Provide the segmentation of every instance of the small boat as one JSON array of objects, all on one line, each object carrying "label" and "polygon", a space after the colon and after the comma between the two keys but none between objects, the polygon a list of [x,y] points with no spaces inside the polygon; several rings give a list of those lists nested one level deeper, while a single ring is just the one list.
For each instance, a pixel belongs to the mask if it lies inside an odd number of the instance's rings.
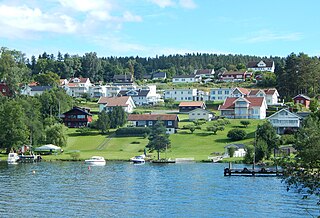
[{"label": "small boat", "polygon": [[144,160],[145,156],[143,153],[142,155],[136,156],[131,158],[130,161],[136,164],[144,164],[145,162],[145,158]]},{"label": "small boat", "polygon": [[99,166],[104,166],[106,163],[105,159],[103,158],[105,157],[97,156],[92,156],[90,159],[86,160],[85,161],[86,164],[94,165]]},{"label": "small boat", "polygon": [[17,164],[20,159],[17,153],[9,153],[8,155],[8,159],[7,160],[8,164]]}]

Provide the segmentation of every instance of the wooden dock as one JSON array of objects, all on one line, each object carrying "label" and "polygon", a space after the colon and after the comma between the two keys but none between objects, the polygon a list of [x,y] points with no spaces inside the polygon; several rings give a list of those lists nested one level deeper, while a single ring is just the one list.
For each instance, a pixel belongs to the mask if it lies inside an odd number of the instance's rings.
[{"label": "wooden dock", "polygon": [[267,168],[251,169],[245,168],[239,169],[233,168],[235,169],[229,168],[225,168],[224,171],[224,176],[281,176],[283,175],[283,171],[282,169],[274,168]]}]

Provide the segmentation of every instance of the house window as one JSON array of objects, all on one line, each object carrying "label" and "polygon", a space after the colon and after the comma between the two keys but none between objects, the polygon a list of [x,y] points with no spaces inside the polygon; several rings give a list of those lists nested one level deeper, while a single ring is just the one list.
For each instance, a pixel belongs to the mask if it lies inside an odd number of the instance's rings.
[{"label": "house window", "polygon": [[185,96],[185,100],[188,100],[187,96],[186,98]]},{"label": "house window", "polygon": [[203,115],[206,115],[206,113],[203,113]]},{"label": "house window", "polygon": [[183,94],[183,91],[181,91],[181,94]]},{"label": "house window", "polygon": [[185,79],[182,79],[182,81],[185,81]]},{"label": "house window", "polygon": [[192,113],[192,115],[195,115],[195,113]]},{"label": "house window", "polygon": [[173,125],[172,121],[168,121],[168,126],[172,126]]},{"label": "house window", "polygon": [[148,126],[152,126],[153,124],[153,122],[152,121],[148,121]]},{"label": "house window", "polygon": [[218,91],[218,94],[221,95],[222,93],[222,91]]},{"label": "house window", "polygon": [[85,117],[85,115],[78,115],[77,118],[80,119],[84,119]]},{"label": "house window", "polygon": [[191,100],[191,97],[188,97],[188,100]]},{"label": "house window", "polygon": [[225,94],[228,95],[229,93],[228,89],[227,91],[226,89]]},{"label": "house window", "polygon": [[215,91],[210,92],[213,94],[215,94]]},{"label": "house window", "polygon": [[181,100],[183,100],[183,97],[181,97]]}]

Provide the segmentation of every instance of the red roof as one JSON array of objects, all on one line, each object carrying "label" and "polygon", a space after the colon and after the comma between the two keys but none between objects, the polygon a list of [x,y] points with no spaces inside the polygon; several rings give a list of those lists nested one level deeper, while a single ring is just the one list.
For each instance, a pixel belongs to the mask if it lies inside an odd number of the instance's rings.
[{"label": "red roof", "polygon": [[177,120],[178,118],[177,114],[129,114],[128,117],[128,121],[135,121],[142,120],[140,121],[151,120]]},{"label": "red roof", "polygon": [[131,96],[122,96],[120,97],[100,97],[99,102],[98,100],[98,104],[104,104],[108,107],[119,106],[128,106],[128,103],[127,103],[130,97]]},{"label": "red roof", "polygon": [[[234,109],[235,105],[235,101],[240,98],[234,97],[228,97],[223,104],[219,106],[219,110],[230,110]],[[261,107],[263,103],[264,99],[264,97],[245,97],[243,98],[249,102],[249,107]]]},{"label": "red roof", "polygon": [[[72,83],[86,83],[89,78],[84,78],[80,77],[78,78],[70,78],[69,82]],[[80,82],[74,82],[74,79],[79,79]]]},{"label": "red roof", "polygon": [[238,89],[242,94],[247,95],[249,94],[250,90],[249,90],[245,88],[236,87],[235,89]]},{"label": "red roof", "polygon": [[193,106],[193,107],[197,106],[202,107],[204,104],[204,102],[200,101],[192,101],[190,102],[181,102],[179,105],[179,107]]},{"label": "red roof", "polygon": [[272,88],[264,90],[267,95],[273,95],[277,90],[275,88]]}]

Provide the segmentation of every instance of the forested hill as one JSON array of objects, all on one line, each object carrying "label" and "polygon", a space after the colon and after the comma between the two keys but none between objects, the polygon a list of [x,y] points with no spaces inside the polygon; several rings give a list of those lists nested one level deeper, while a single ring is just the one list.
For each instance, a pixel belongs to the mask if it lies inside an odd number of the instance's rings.
[{"label": "forested hill", "polygon": [[165,71],[170,79],[173,75],[190,74],[196,69],[215,69],[216,72],[227,70],[236,70],[245,69],[248,61],[273,60],[275,63],[275,73],[266,75],[271,79],[272,86],[276,86],[281,96],[288,99],[293,97],[298,94],[305,94],[311,97],[315,97],[320,94],[320,62],[318,57],[310,57],[304,53],[296,54],[292,53],[285,57],[264,57],[244,55],[202,54],[199,53],[195,54],[175,55],[151,57],[98,57],[95,52],[86,53],[84,56],[57,53],[57,55],[44,53],[38,57],[32,56],[28,61],[22,52],[5,48],[1,48],[0,53],[0,80],[6,82],[14,92],[18,88],[18,84],[34,81],[40,75],[55,75],[61,78],[80,77],[88,77],[93,82],[103,81],[104,82],[110,82],[115,74],[132,74],[136,80],[142,79],[143,75],[150,74],[157,71]]}]

